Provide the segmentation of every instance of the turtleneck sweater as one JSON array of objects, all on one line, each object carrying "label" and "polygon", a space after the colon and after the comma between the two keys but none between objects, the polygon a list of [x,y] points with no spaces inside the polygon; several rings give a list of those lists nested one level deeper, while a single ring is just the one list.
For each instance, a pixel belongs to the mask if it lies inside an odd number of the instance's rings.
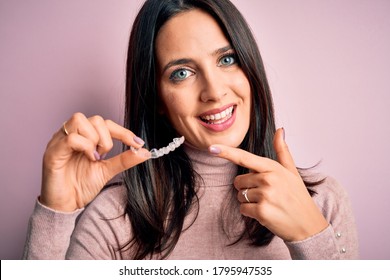
[{"label": "turtleneck sweater", "polygon": [[[250,244],[249,240],[244,239],[234,243],[244,227],[239,211],[239,204],[235,196],[233,182],[237,172],[237,166],[230,161],[210,155],[207,151],[201,151],[186,145],[184,147],[192,162],[194,169],[199,176],[197,183],[198,206],[193,208],[185,218],[183,230],[177,243],[167,259],[331,259],[358,259],[358,239],[351,207],[346,191],[333,178],[328,177],[315,188],[314,200],[330,225],[321,232],[302,241],[286,242],[275,236],[268,245],[258,247]],[[86,207],[71,213],[64,213],[47,208],[37,200],[33,213],[30,219],[23,259],[130,259],[133,254],[132,248],[120,249],[132,239],[132,229],[129,215],[125,214],[126,198],[126,189],[123,185],[106,188]],[[161,256],[156,254],[151,257],[158,260]]]}]

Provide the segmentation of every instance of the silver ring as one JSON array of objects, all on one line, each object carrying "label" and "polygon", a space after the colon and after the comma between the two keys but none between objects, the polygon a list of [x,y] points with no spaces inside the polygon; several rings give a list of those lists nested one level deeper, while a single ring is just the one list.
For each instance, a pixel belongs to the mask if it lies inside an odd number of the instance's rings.
[{"label": "silver ring", "polygon": [[70,135],[69,134],[69,133],[66,128],[65,126],[67,122],[64,122],[62,128],[63,131],[66,136]]},{"label": "silver ring", "polygon": [[242,190],[242,194],[245,198],[248,203],[250,203],[250,200],[248,198],[248,188],[246,189],[243,191]]}]

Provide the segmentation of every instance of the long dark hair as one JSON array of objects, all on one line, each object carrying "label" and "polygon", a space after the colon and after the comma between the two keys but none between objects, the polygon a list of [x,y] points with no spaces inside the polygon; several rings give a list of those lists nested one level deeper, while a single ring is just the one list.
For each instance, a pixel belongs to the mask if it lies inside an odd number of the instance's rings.
[{"label": "long dark hair", "polygon": [[[211,15],[219,24],[237,55],[241,68],[249,80],[252,96],[251,125],[240,147],[256,155],[276,159],[273,143],[275,124],[273,103],[262,60],[254,38],[246,21],[234,5],[227,0],[148,0],[143,5],[134,22],[129,43],[127,65],[126,98],[124,126],[145,140],[145,146],[150,148],[165,146],[178,134],[166,118],[158,114],[158,98],[156,75],[155,40],[161,27],[170,19],[179,13],[193,9],[201,9]],[[132,240],[123,247],[133,250],[135,259],[142,259],[156,255],[165,259],[174,248],[183,230],[184,219],[194,206],[197,211],[196,176],[190,160],[181,146],[168,156],[145,162],[126,171],[123,177],[127,190],[127,202],[126,211],[132,226]],[[245,224],[245,229],[236,241],[246,238],[255,246],[267,245],[274,236],[268,229],[260,225],[256,220],[243,217]],[[243,168],[239,168],[237,175],[249,172]]]}]

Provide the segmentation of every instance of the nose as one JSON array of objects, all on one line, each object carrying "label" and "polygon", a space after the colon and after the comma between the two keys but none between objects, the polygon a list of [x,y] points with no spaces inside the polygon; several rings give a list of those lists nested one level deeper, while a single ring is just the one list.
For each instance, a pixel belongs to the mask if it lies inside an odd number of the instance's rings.
[{"label": "nose", "polygon": [[212,71],[203,74],[202,85],[201,89],[200,98],[202,102],[216,101],[220,101],[227,93],[228,92],[227,85],[222,76],[217,73],[219,71],[211,72]]}]

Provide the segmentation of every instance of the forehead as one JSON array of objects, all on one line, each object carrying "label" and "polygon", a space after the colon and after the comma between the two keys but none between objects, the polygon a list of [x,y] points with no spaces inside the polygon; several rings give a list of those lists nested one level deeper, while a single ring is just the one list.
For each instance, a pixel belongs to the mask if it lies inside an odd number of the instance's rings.
[{"label": "forehead", "polygon": [[172,59],[180,57],[192,57],[198,55],[210,54],[217,49],[227,45],[228,41],[216,20],[209,14],[199,9],[195,9],[189,11],[183,12],[175,16],[169,20],[163,25],[158,34],[156,40],[156,52],[158,59]]}]

